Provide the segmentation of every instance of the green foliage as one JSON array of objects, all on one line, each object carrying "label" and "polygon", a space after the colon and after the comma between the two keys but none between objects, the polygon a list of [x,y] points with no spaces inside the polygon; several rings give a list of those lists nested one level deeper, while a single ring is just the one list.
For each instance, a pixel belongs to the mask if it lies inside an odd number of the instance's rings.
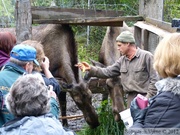
[{"label": "green foliage", "polygon": [[165,0],[165,3],[173,3],[180,4],[180,0]]},{"label": "green foliage", "polygon": [[78,46],[78,56],[80,61],[83,61],[90,62],[89,59],[92,59],[98,61],[99,53],[104,36],[105,35],[106,27],[103,27],[100,29],[96,27],[90,27],[90,31],[89,40],[90,42],[87,46],[87,35],[86,31],[87,27],[79,26],[74,26],[72,27],[74,32],[75,32],[75,38],[77,42]]},{"label": "green foliage", "polygon": [[98,128],[92,129],[88,127],[90,126],[85,125],[85,126],[81,131],[76,134],[81,135],[123,135],[124,129],[124,125],[122,121],[118,122],[115,121],[113,115],[111,106],[111,102],[108,102],[108,100],[104,100],[106,101],[103,101],[100,108],[99,107],[97,111],[99,116],[99,118],[98,116],[100,122],[100,126],[96,127]]},{"label": "green foliage", "polygon": [[46,6],[47,7],[51,5],[51,0],[31,0],[31,5],[36,6]]},{"label": "green foliage", "polygon": [[77,39],[78,45],[78,57],[80,58],[77,58],[81,61],[85,61],[90,62],[89,59],[92,59],[97,61],[98,59],[99,49],[100,51],[100,45],[97,44],[86,46],[86,39],[84,37],[80,37]]},{"label": "green foliage", "polygon": [[1,0],[0,3],[0,23],[2,23],[2,25],[9,26],[7,25],[10,21],[11,24],[14,20],[14,10],[15,6],[14,8],[14,2],[11,0]]},{"label": "green foliage", "polygon": [[164,21],[171,22],[173,18],[180,18],[180,0],[165,0],[164,5]]},{"label": "green foliage", "polygon": [[87,51],[88,51],[86,47],[85,48],[86,40],[84,37],[79,37],[78,39],[77,37],[78,47],[78,59],[81,61],[87,61],[88,63],[88,58],[91,57],[87,55]]}]

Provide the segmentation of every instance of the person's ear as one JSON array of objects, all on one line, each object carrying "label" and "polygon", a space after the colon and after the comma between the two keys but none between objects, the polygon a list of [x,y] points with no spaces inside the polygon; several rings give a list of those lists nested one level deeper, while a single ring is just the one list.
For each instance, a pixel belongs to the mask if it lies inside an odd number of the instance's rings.
[{"label": "person's ear", "polygon": [[28,61],[23,68],[27,71],[30,63]]},{"label": "person's ear", "polygon": [[130,43],[125,43],[129,46],[132,44]]}]

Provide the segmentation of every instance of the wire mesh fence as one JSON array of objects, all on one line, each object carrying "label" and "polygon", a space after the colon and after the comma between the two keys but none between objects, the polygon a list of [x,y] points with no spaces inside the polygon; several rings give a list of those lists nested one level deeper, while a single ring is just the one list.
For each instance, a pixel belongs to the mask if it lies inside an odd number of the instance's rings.
[{"label": "wire mesh fence", "polygon": [[[93,0],[50,0],[52,1],[46,0],[31,0],[31,5],[34,6],[58,7],[63,8],[67,8],[86,9],[90,9],[95,11],[94,13],[99,10],[103,10],[107,11],[109,10],[122,11],[127,15],[137,15],[138,13],[138,0],[133,1],[137,4],[131,4],[131,5],[121,2],[121,3],[117,0],[113,0],[109,1],[105,0],[97,0],[99,1]],[[107,27],[103,26],[90,26],[72,25],[75,35],[75,37],[77,41],[79,46],[79,50],[84,49],[84,47],[88,48],[88,49],[83,51],[85,55],[79,55],[80,59],[89,59],[85,57],[90,57],[93,59],[97,59],[98,56],[93,53],[94,52],[98,52],[102,43],[103,38],[105,34],[106,30]],[[2,5],[3,9],[10,9],[9,11],[4,10],[2,10],[8,14],[0,14],[0,22],[1,26],[0,27],[10,27],[15,26],[14,10],[15,0],[7,0],[5,4],[1,2],[0,4]],[[12,6],[9,5],[12,4]],[[118,16],[118,15],[119,14],[115,15]],[[85,54],[87,53],[88,55]]]},{"label": "wire mesh fence", "polygon": [[[137,15],[139,11],[138,10],[138,4],[139,4],[138,0],[130,1],[132,0],[70,0],[30,0],[32,6],[44,6],[49,7],[54,6],[62,8],[77,8],[84,9],[101,10],[112,10],[116,11],[121,10],[119,11],[124,11],[125,15]],[[0,0],[0,27],[11,27],[15,26],[15,20],[14,13],[16,0]],[[180,18],[180,12],[179,3],[174,1],[172,2],[169,0],[164,0],[164,7],[163,20],[169,22],[171,22],[173,18]]]},{"label": "wire mesh fence", "polygon": [[[126,0],[70,0],[31,0],[31,5],[34,6],[58,7],[63,8],[67,8],[86,9],[90,9],[95,11],[102,10],[108,11],[109,10],[119,11],[123,11],[124,15],[125,16],[129,16],[138,15],[138,8],[139,0],[130,1]],[[93,53],[94,52],[98,53],[99,50],[102,43],[102,41],[106,31],[107,26],[92,26],[72,25],[75,35],[75,37],[78,43],[80,52],[81,51],[83,51],[84,47],[88,48],[89,49],[85,50],[84,49],[85,55],[79,55],[79,59],[83,60],[83,59],[87,60],[88,58],[86,57],[91,57],[91,58],[96,60],[98,56]],[[15,25],[15,19],[14,14],[15,4],[16,0],[1,0],[0,3],[0,27],[4,28],[7,27],[14,27]],[[164,18],[163,16],[164,21],[171,22],[173,18],[179,18],[180,16],[180,11],[179,4],[176,4],[172,2],[168,2],[168,0],[165,0],[164,5]],[[131,25],[135,22],[133,22],[129,24]],[[88,55],[85,54],[87,53]]]}]

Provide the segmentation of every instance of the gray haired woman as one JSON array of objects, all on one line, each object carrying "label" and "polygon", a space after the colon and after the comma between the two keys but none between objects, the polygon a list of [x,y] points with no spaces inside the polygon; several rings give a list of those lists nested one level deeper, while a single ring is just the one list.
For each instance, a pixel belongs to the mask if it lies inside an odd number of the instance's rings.
[{"label": "gray haired woman", "polygon": [[6,104],[8,109],[16,118],[6,123],[0,130],[0,134],[3,135],[30,135],[28,134],[35,135],[50,135],[48,134],[55,135],[72,135],[76,134],[72,131],[65,131],[58,119],[56,119],[53,115],[49,113],[50,109],[50,101],[49,103],[51,93],[50,92],[47,87],[42,80],[36,75],[28,74],[18,78],[11,88],[6,98]]}]

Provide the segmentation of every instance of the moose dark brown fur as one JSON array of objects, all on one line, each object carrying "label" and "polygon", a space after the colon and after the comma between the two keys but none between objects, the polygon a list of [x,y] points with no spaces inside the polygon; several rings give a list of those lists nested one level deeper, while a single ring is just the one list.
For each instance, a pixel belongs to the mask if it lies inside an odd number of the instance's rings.
[{"label": "moose dark brown fur", "polygon": [[[74,66],[78,62],[77,55],[77,46],[75,42],[73,31],[69,25],[53,25],[49,24],[46,28],[34,35],[34,40],[40,41],[44,48],[45,55],[49,58],[50,62],[50,70],[54,76],[54,77],[58,78],[59,82],[63,85],[64,83],[68,84],[72,84],[73,88],[68,91],[78,107],[82,112],[87,123],[93,128],[97,127],[99,125],[98,116],[93,106],[92,105],[91,99],[92,95],[91,91],[87,88],[86,84],[83,82],[79,76],[79,72],[78,68]],[[58,96],[61,108],[61,112],[62,116],[66,116],[66,92],[61,92]],[[63,125],[68,125],[67,119],[63,119]]]}]

